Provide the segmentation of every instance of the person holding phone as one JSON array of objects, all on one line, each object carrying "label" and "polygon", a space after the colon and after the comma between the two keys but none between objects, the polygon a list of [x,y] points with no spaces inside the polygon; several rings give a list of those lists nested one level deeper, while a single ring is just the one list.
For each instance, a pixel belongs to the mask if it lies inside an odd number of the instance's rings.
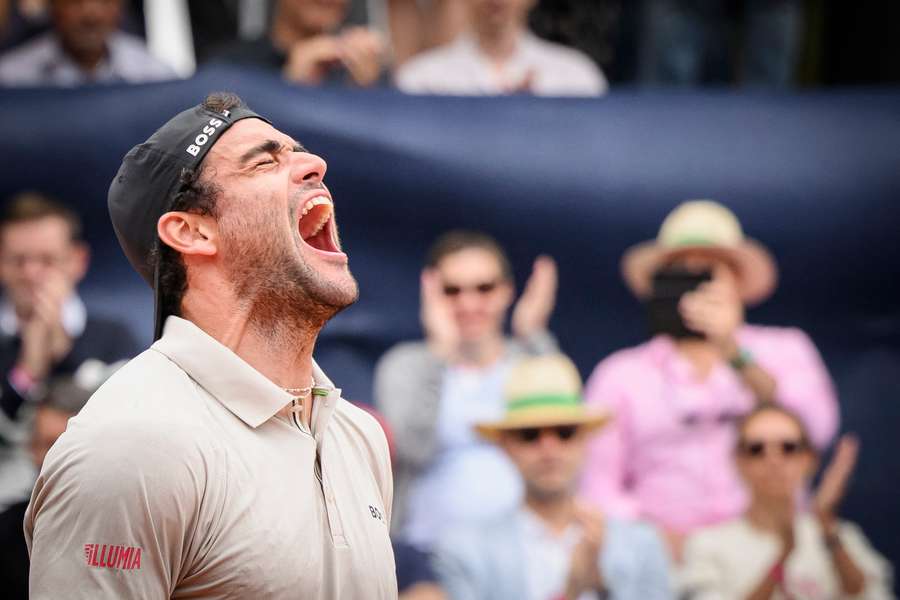
[{"label": "person holding phone", "polygon": [[622,270],[626,284],[647,309],[652,338],[644,344],[616,352],[597,365],[586,386],[586,401],[617,416],[607,433],[593,441],[583,486],[585,496],[615,515],[650,519],[665,531],[675,558],[680,558],[684,536],[696,528],[735,518],[745,509],[747,498],[731,459],[734,437],[733,422],[762,402],[773,402],[797,412],[810,432],[811,443],[820,450],[829,444],[838,428],[838,408],[834,388],[821,357],[807,335],[797,328],[753,326],[745,323],[745,307],[765,300],[775,289],[778,270],[769,252],[759,242],[746,238],[734,213],[715,201],[687,201],[667,216],[656,239],[630,248],[623,257]]}]

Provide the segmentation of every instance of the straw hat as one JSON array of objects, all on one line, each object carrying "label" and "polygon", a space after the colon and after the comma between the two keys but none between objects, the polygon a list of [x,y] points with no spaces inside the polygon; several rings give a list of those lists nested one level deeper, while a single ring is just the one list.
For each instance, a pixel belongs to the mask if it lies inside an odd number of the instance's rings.
[{"label": "straw hat", "polygon": [[643,299],[651,293],[653,274],[673,256],[688,251],[701,251],[721,258],[736,266],[740,296],[746,304],[754,304],[766,299],[774,290],[777,279],[777,268],[771,254],[760,243],[745,237],[739,221],[731,211],[719,203],[709,200],[691,200],[683,203],[670,213],[663,222],[656,239],[633,246],[624,253],[621,265],[623,276],[627,285],[636,296]]},{"label": "straw hat", "polygon": [[608,413],[590,410],[582,404],[580,376],[574,364],[561,353],[521,359],[510,371],[505,389],[506,413],[502,420],[476,424],[475,429],[480,435],[495,442],[504,430],[563,425],[578,425],[591,430],[602,427],[610,418]]}]

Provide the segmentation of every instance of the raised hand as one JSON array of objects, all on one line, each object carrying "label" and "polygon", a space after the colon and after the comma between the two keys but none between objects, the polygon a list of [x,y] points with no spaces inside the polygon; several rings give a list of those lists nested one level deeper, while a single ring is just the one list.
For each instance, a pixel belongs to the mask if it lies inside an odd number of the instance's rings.
[{"label": "raised hand", "polygon": [[679,305],[679,311],[687,327],[706,336],[707,340],[719,347],[727,357],[736,350],[735,333],[744,321],[744,309],[742,301],[730,287],[720,282],[711,281],[702,284],[694,291],[683,295]]},{"label": "raised hand", "polygon": [[857,462],[859,450],[859,442],[855,435],[847,434],[840,438],[831,461],[824,472],[813,501],[813,509],[820,520],[827,528],[834,524],[838,507],[845,494],[848,482]]},{"label": "raised hand", "polygon": [[602,576],[599,570],[599,558],[602,547],[604,534],[604,520],[602,514],[586,506],[576,505],[575,512],[576,519],[582,529],[582,537],[573,550],[564,594],[565,598],[574,600],[587,591],[599,591],[603,589],[603,583]]},{"label": "raised hand", "polygon": [[385,44],[381,36],[376,32],[364,27],[351,27],[342,32],[338,39],[339,56],[354,82],[361,87],[365,87],[375,84],[378,80],[383,69],[383,58],[385,50]]},{"label": "raised hand", "polygon": [[337,37],[330,35],[319,35],[296,43],[290,48],[282,74],[285,79],[292,82],[313,85],[321,83],[328,71],[341,62],[341,54],[340,45]]},{"label": "raised hand", "polygon": [[517,337],[524,338],[534,333],[546,330],[548,326],[549,320],[555,306],[558,281],[557,267],[555,261],[550,256],[542,255],[535,260],[532,272],[518,301],[513,311],[511,323],[513,333]]},{"label": "raised hand", "polygon": [[429,349],[435,354],[445,360],[451,361],[458,355],[461,339],[459,330],[454,316],[452,307],[443,293],[442,285],[439,274],[432,269],[426,269],[421,273],[420,304],[420,317]]},{"label": "raised hand", "polygon": [[72,346],[72,341],[63,325],[63,306],[72,292],[72,284],[60,273],[53,273],[35,290],[32,314],[28,320],[20,324],[20,334],[22,343],[18,363],[32,378],[41,379],[47,375],[56,363],[67,355]]}]

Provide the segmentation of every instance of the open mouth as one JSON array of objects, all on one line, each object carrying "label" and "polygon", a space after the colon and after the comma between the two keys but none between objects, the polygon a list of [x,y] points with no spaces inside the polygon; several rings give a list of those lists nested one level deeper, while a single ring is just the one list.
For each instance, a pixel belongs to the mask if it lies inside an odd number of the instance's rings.
[{"label": "open mouth", "polygon": [[324,195],[318,195],[306,201],[301,211],[301,215],[298,226],[301,239],[309,246],[315,250],[328,253],[340,253],[341,251],[337,242],[333,216],[334,208],[331,199]]}]

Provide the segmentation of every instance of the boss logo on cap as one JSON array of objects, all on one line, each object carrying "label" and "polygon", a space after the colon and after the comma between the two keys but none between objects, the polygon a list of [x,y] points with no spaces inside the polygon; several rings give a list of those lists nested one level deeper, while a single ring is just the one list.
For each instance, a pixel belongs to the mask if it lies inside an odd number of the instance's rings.
[{"label": "boss logo on cap", "polygon": [[193,144],[189,145],[186,149],[186,152],[196,157],[202,147],[207,143],[209,139],[223,123],[223,121],[219,119],[213,118],[209,122],[196,137]]}]

